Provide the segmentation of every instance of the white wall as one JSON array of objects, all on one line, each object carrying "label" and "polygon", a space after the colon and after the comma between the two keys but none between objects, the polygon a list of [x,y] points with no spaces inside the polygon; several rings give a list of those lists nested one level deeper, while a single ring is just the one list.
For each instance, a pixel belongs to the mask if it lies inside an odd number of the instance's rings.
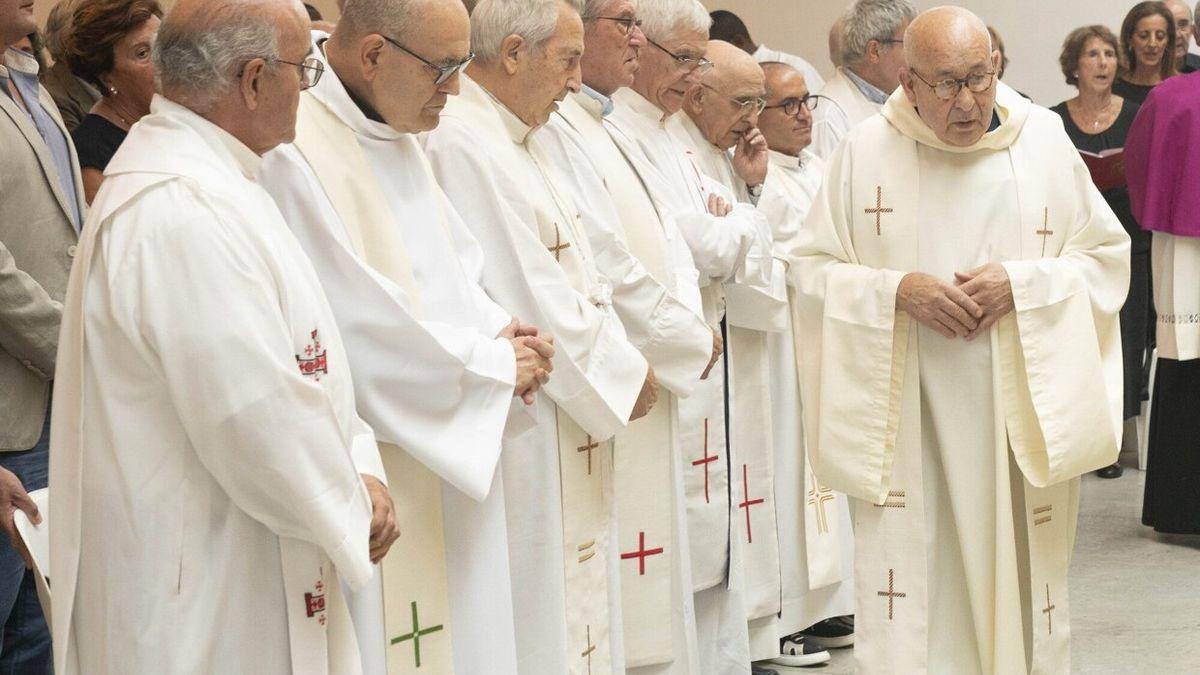
[{"label": "white wall", "polygon": [[[1107,25],[1116,33],[1127,10],[1134,4],[1133,0],[961,0],[953,3],[971,9],[999,31],[1005,43],[1010,65],[1005,77],[1006,83],[1027,94],[1040,104],[1049,106],[1074,95],[1074,89],[1065,84],[1058,65],[1062,42],[1070,31],[1080,26],[1097,23]],[[710,10],[725,9],[737,13],[746,23],[755,41],[805,57],[825,75],[832,70],[827,48],[828,30],[835,18],[850,4],[849,0],[702,0]],[[948,2],[916,0],[918,11]]]}]

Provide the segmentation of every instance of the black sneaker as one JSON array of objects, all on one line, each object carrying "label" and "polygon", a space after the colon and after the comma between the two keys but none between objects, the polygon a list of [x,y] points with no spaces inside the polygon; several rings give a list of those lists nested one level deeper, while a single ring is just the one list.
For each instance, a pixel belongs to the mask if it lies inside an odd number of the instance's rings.
[{"label": "black sneaker", "polygon": [[1123,474],[1123,468],[1118,462],[1098,470],[1094,473],[1101,478],[1108,479],[1113,479],[1121,477]]},{"label": "black sneaker", "polygon": [[794,667],[812,666],[827,663],[831,658],[829,652],[815,645],[811,644],[799,633],[780,639],[780,655],[769,660],[777,664]]},{"label": "black sneaker", "polygon": [[832,649],[849,647],[854,644],[854,620],[852,615],[831,618],[820,622],[799,633],[805,638],[807,642],[819,648],[826,649]]}]

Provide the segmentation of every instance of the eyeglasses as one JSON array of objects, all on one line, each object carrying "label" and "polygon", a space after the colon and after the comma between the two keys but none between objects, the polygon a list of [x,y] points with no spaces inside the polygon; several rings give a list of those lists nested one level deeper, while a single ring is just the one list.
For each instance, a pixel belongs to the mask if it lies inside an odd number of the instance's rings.
[{"label": "eyeglasses", "polygon": [[681,70],[688,72],[694,72],[698,74],[702,74],[712,69],[714,65],[712,62],[705,58],[688,57],[675,54],[661,45],[647,37],[647,41],[652,45],[667,54],[676,61]]},{"label": "eyeglasses", "polygon": [[622,35],[629,35],[634,27],[640,27],[642,24],[642,20],[631,17],[615,17],[597,16],[592,20],[602,20],[611,21],[617,23],[620,31]]},{"label": "eyeglasses", "polygon": [[475,56],[473,52],[468,54],[466,58],[456,63],[448,65],[438,65],[417,54],[404,46],[395,40],[386,36],[380,35],[383,39],[410,56],[420,61],[429,68],[437,73],[434,81],[435,85],[440,85],[444,83],[456,74],[461,71],[473,60]]},{"label": "eyeglasses", "polygon": [[927,86],[929,86],[940,99],[944,101],[954,99],[965,85],[972,93],[982,93],[988,90],[993,81],[995,72],[991,71],[969,75],[965,78],[951,78],[932,83],[927,81],[914,71],[909,70],[915,77]]},{"label": "eyeglasses", "polygon": [[878,42],[882,44],[904,44],[904,39],[885,38],[876,40]]},{"label": "eyeglasses", "polygon": [[[284,60],[276,57],[258,57],[270,63],[284,64],[296,66],[301,84],[301,90],[305,90],[314,86],[318,83],[325,70],[324,62],[315,57],[309,57],[298,63]],[[247,62],[239,71],[238,76],[241,77],[244,73]]]},{"label": "eyeglasses", "polygon": [[794,116],[798,114],[802,106],[813,112],[818,106],[819,101],[825,97],[815,94],[808,94],[803,97],[792,97],[784,99],[780,104],[764,106],[764,110],[781,108],[786,116]]},{"label": "eyeglasses", "polygon": [[738,107],[740,115],[747,116],[751,114],[760,114],[765,108],[766,102],[763,98],[741,99],[726,96],[712,86],[702,83],[701,86],[710,90],[716,93],[734,104]]}]

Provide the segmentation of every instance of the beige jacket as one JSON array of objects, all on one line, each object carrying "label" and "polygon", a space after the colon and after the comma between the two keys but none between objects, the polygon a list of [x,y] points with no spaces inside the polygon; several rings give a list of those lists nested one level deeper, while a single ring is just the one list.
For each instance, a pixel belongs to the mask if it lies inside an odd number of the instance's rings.
[{"label": "beige jacket", "polygon": [[[30,117],[7,95],[0,92],[0,145],[4,154],[0,166],[0,451],[26,450],[39,440],[47,408],[49,382],[53,378],[62,306],[77,236],[70,218],[67,196],[52,177],[56,174],[50,151]],[[39,100],[66,133],[52,97],[41,86]],[[84,195],[74,149],[69,142],[77,195]]]}]

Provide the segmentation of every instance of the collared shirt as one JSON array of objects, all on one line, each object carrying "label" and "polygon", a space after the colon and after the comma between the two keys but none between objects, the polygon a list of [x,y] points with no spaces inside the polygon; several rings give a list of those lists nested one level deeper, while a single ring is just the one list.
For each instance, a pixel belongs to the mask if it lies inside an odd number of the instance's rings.
[{"label": "collared shirt", "polygon": [[881,90],[858,76],[849,68],[842,69],[846,75],[866,98],[873,103],[880,105],[884,104],[888,97],[888,93]]},{"label": "collared shirt", "polygon": [[581,84],[581,91],[588,96],[601,104],[601,116],[606,118],[614,109],[614,104],[612,98],[601,93],[585,84]]},{"label": "collared shirt", "polygon": [[82,209],[79,196],[76,191],[75,175],[68,138],[65,132],[41,102],[38,75],[38,63],[34,57],[18,49],[10,48],[3,55],[3,63],[0,67],[0,90],[7,96],[12,96],[2,80],[9,79],[20,94],[25,104],[24,108],[48,148],[56,171],[56,177],[69,203],[72,207],[69,216],[77,232],[82,224]]}]

